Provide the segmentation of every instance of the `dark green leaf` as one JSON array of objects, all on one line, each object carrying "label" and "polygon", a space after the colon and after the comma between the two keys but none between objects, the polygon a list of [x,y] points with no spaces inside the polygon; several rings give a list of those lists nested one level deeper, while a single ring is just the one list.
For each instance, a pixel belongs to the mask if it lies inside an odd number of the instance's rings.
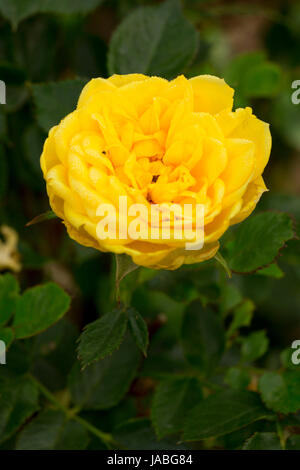
[{"label": "dark green leaf", "polygon": [[32,181],[33,188],[39,190],[44,190],[44,185],[43,178],[41,170],[40,161],[40,157],[42,153],[46,135],[40,128],[37,124],[30,124],[23,134],[21,138],[21,143],[24,156],[24,162],[29,173],[31,177],[30,182]]},{"label": "dark green leaf", "polygon": [[257,432],[251,437],[246,441],[243,447],[243,450],[282,450],[281,448],[280,441],[276,433],[268,432]]},{"label": "dark green leaf", "polygon": [[23,85],[15,85],[7,84],[6,89],[6,100],[5,111],[8,113],[14,113],[20,110],[27,100],[28,100],[29,96],[29,92],[28,87],[27,87]]},{"label": "dark green leaf", "polygon": [[193,301],[188,307],[185,313],[182,326],[182,342],[185,354],[190,363],[205,373],[210,373],[218,364],[224,350],[225,338],[224,331],[221,320],[215,312],[208,308],[204,308],[200,301]]},{"label": "dark green leaf", "polygon": [[238,390],[244,390],[249,385],[250,381],[250,377],[247,371],[236,367],[232,367],[227,370],[224,380],[231,388]]},{"label": "dark green leaf", "polygon": [[278,279],[282,278],[284,275],[284,273],[279,267],[276,263],[272,263],[272,264],[264,268],[260,269],[257,273],[257,274],[266,276]]},{"label": "dark green leaf", "polygon": [[81,0],[11,0],[8,2],[5,0],[0,0],[0,11],[4,17],[10,21],[15,28],[19,22],[32,15],[38,13],[46,13],[50,12],[71,14],[74,13],[87,13],[95,8],[100,4],[102,0],[85,0],[84,2]]},{"label": "dark green leaf", "polygon": [[298,130],[298,124],[300,116],[300,106],[293,103],[291,97],[294,90],[290,89],[290,82],[288,87],[279,94],[277,98],[272,103],[271,113],[273,117],[272,122],[275,128],[280,134],[286,143],[296,150],[300,151],[300,136]]},{"label": "dark green leaf", "polygon": [[14,338],[14,333],[12,329],[8,327],[4,328],[0,327],[0,340],[4,342],[7,349],[10,346]]},{"label": "dark green leaf", "polygon": [[298,371],[289,370],[281,374],[274,372],[267,372],[260,378],[258,387],[263,400],[267,407],[277,412],[286,413],[292,413],[298,411],[300,408],[300,396],[299,392],[300,386],[300,375]]},{"label": "dark green leaf", "polygon": [[286,450],[300,450],[300,435],[293,435],[288,438],[286,442]]},{"label": "dark green leaf", "polygon": [[278,93],[280,88],[281,76],[281,71],[278,65],[270,63],[265,62],[265,63],[257,65],[248,70],[248,72],[244,78],[243,88],[245,91],[246,96],[253,97],[270,97]]},{"label": "dark green leaf", "polygon": [[227,258],[230,268],[234,271],[244,273],[254,271],[267,265],[273,262],[278,253],[279,249],[283,246],[285,242],[294,236],[292,221],[288,214],[275,212],[267,212],[257,214],[251,217],[238,226],[236,230],[234,242]]},{"label": "dark green leaf", "polygon": [[254,422],[242,428],[218,438],[218,442],[220,446],[226,449],[231,450],[241,450],[247,439],[248,441],[255,432],[269,432],[269,430],[274,431],[274,422],[265,420],[259,420],[261,421]]},{"label": "dark green leaf", "polygon": [[114,74],[141,73],[172,78],[182,72],[194,57],[197,50],[198,39],[197,30],[183,17],[179,0],[168,0],[160,5],[139,8],[125,18],[114,34],[110,43],[108,61],[109,73]]},{"label": "dark green leaf", "polygon": [[37,379],[50,390],[55,392],[66,388],[67,382],[67,377],[76,359],[76,341],[78,337],[78,329],[66,318],[64,318],[57,323],[35,337],[33,346],[34,356],[32,359],[32,371]]},{"label": "dark green leaf", "polygon": [[143,418],[139,418],[130,420],[118,426],[114,433],[114,439],[126,449],[131,450],[181,450],[186,448],[182,445],[178,445],[177,441],[166,438],[162,440],[158,440],[155,435],[154,431],[151,426],[149,419]]},{"label": "dark green leaf", "polygon": [[0,276],[0,325],[6,324],[11,317],[16,307],[16,304],[19,292],[19,286],[17,281],[15,277],[8,273]]},{"label": "dark green leaf", "polygon": [[[26,75],[25,71],[21,68],[9,62],[1,61],[0,64],[0,74],[1,80],[2,80],[6,83],[12,84],[14,85],[23,84],[26,79]],[[0,1],[0,10],[1,8],[1,0]]]},{"label": "dark green leaf", "polygon": [[[264,210],[272,210],[284,212],[288,213],[292,218],[295,225],[295,229],[296,233],[300,238],[300,197],[292,194],[288,194],[276,193],[271,191],[271,192],[266,194],[260,201],[260,207]],[[294,241],[299,243],[299,239]],[[298,106],[291,105],[295,108]]]},{"label": "dark green leaf", "polygon": [[29,289],[17,300],[16,313],[14,319],[13,326],[15,330],[16,338],[23,338],[31,336],[43,331],[56,322],[65,314],[69,307],[70,303],[70,298],[59,286],[51,282],[49,283]]},{"label": "dark green leaf", "polygon": [[81,91],[87,80],[77,79],[73,80],[69,80],[53,83],[36,84],[32,85],[33,97],[36,108],[37,118],[39,124],[44,131],[48,132],[51,127],[58,124],[64,117],[75,109]]},{"label": "dark green leaf", "polygon": [[80,337],[80,342],[78,351],[81,362],[84,368],[92,363],[104,358],[109,355],[122,344],[121,343],[125,334],[128,318],[123,308],[118,308],[106,314],[99,319],[87,325],[87,326]]},{"label": "dark green leaf", "polygon": [[225,282],[221,289],[220,310],[224,314],[231,310],[239,304],[242,300],[242,296],[240,292],[236,286],[235,285],[228,282]]},{"label": "dark green leaf", "polygon": [[34,383],[30,379],[24,378],[17,378],[19,379],[6,380],[0,379],[0,442],[8,438],[31,416],[38,410],[38,391]]},{"label": "dark green leaf", "polygon": [[152,421],[157,434],[159,438],[163,437],[170,434],[174,434],[182,430],[185,418],[190,409],[201,401],[203,397],[201,388],[196,378],[178,378],[174,377],[162,381],[157,388],[154,396],[152,408]]},{"label": "dark green leaf", "polygon": [[27,425],[20,435],[17,444],[17,450],[49,450],[55,448],[56,441],[64,424],[65,416],[61,411],[49,410],[45,410],[38,415],[33,421]]},{"label": "dark green leaf", "polygon": [[82,372],[77,363],[70,374],[70,388],[73,400],[75,404],[86,409],[108,409],[117,404],[126,393],[137,371],[141,357],[138,349],[131,338],[127,337],[123,342],[118,350],[101,361],[89,366]]},{"label": "dark green leaf", "polygon": [[66,422],[64,427],[56,443],[55,450],[84,450],[88,446],[89,440],[89,436],[87,430],[79,423],[75,421],[71,420]]},{"label": "dark green leaf", "polygon": [[292,347],[287,348],[281,352],[280,357],[282,365],[287,369],[290,369],[299,370],[300,360],[300,341],[296,340],[292,345]]},{"label": "dark green leaf", "polygon": [[244,391],[234,391],[228,390],[211,396],[202,402],[191,411],[185,424],[184,433],[184,441],[195,441],[212,437],[221,436],[241,428],[255,421],[266,418],[270,416],[269,412],[265,409],[256,393]]},{"label": "dark green leaf", "polygon": [[233,318],[231,323],[228,329],[226,334],[229,339],[232,335],[232,334],[242,327],[249,326],[251,322],[253,314],[254,309],[254,305],[252,301],[248,299],[244,301],[234,309],[233,314]]},{"label": "dark green leaf", "polygon": [[265,354],[268,348],[269,341],[264,330],[261,331],[253,332],[247,338],[243,340],[241,351],[242,351],[242,357],[244,361],[253,361],[257,359]]},{"label": "dark green leaf", "polygon": [[245,75],[245,71],[248,71],[260,64],[264,64],[265,58],[264,54],[260,51],[256,52],[252,52],[238,55],[229,64],[225,73],[225,79],[229,84],[235,88],[239,88],[244,94],[243,85],[243,78]]},{"label": "dark green leaf", "polygon": [[271,63],[267,61],[263,53],[259,51],[260,52],[252,52],[239,55],[232,61],[230,63],[225,73],[225,79],[236,89],[239,95],[252,98],[257,97],[271,97],[278,93],[280,89],[281,79],[281,71],[277,64]]},{"label": "dark green leaf", "polygon": [[129,325],[134,338],[137,345],[141,350],[145,357],[147,354],[147,350],[149,342],[149,336],[148,329],[147,325],[145,321],[138,311],[130,307],[127,311],[128,315]]},{"label": "dark green leaf", "polygon": [[17,443],[16,450],[81,450],[87,447],[89,439],[87,431],[81,424],[74,421],[67,421],[63,411],[45,410],[38,415],[34,420],[30,422],[20,434]]}]

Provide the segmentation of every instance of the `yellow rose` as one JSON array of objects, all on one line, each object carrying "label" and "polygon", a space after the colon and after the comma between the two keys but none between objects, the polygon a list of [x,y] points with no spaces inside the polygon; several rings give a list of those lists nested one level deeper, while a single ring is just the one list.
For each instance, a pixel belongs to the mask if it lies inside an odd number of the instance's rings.
[{"label": "yellow rose", "polygon": [[[232,110],[234,90],[221,79],[208,75],[198,76],[188,80],[182,75],[171,81],[160,78],[131,73],[130,75],[114,75],[107,79],[98,78],[90,81],[83,89],[76,109],[50,130],[41,158],[41,164],[52,209],[63,221],[71,238],[84,245],[93,247],[99,250],[129,254],[136,264],[157,269],[175,269],[182,265],[204,261],[214,256],[219,248],[219,239],[229,226],[245,219],[254,209],[261,195],[266,189],[262,175],[269,158],[271,146],[271,137],[268,125],[254,116],[250,108]],[[154,203],[168,208],[171,204],[195,206],[200,203],[204,208],[204,246],[197,250],[186,250],[186,239],[175,239],[172,222],[170,239],[158,239],[148,238],[134,239],[129,236],[101,239],[97,230],[98,222],[104,218],[97,211],[102,204],[109,204],[119,210],[120,196],[126,197],[129,205],[137,203],[151,209]],[[195,225],[194,211],[191,224]],[[118,214],[117,225],[121,225]]]}]

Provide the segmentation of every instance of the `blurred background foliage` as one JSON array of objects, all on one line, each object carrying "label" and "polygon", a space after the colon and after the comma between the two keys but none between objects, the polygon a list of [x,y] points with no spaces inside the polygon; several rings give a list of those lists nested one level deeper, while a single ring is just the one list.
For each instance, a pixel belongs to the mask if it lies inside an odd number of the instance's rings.
[{"label": "blurred background foliage", "polygon": [[[139,0],[22,0],[0,0],[0,79],[6,83],[6,105],[0,105],[0,224],[14,228],[19,238],[17,248],[21,270],[16,274],[19,284],[4,270],[0,278],[0,337],[11,343],[7,366],[0,366],[0,448],[84,449],[125,448],[129,449],[216,448],[240,449],[300,448],[300,369],[290,361],[292,341],[300,338],[300,243],[288,232],[280,242],[286,242],[273,264],[252,274],[235,274],[229,279],[215,260],[171,272],[140,269],[130,274],[121,284],[121,295],[145,320],[150,339],[147,357],[142,358],[133,338],[143,351],[147,348],[148,334],[142,319],[127,314],[131,331],[115,352],[81,372],[76,353],[76,341],[82,328],[116,308],[113,256],[81,247],[68,238],[64,227],[56,218],[27,228],[25,223],[50,209],[38,161],[48,129],[73,109],[84,82],[94,77],[106,77],[112,73],[142,72],[171,78],[182,72],[188,77],[205,73],[221,76],[236,90],[235,107],[252,106],[257,116],[271,124],[273,147],[265,178],[269,193],[263,195],[256,212],[273,210],[288,213],[299,236],[300,207],[300,106],[292,103],[292,82],[300,78],[300,3],[292,0],[247,1],[171,0],[166,2]],[[230,260],[230,240],[241,236],[237,228],[224,235],[222,255]],[[69,308],[65,294],[46,281],[52,281],[63,288],[73,300],[65,318],[50,327]],[[45,302],[45,319],[35,301],[37,297]],[[24,324],[26,311],[31,313],[37,324]],[[49,312],[52,302],[55,306],[52,319]],[[33,286],[38,290],[18,294]],[[116,331],[116,342],[123,336]]]}]

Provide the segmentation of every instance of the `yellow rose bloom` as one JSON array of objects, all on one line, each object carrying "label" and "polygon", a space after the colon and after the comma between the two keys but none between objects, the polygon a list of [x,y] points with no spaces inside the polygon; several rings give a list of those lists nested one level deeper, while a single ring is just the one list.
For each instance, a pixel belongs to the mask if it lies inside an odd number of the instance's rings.
[{"label": "yellow rose bloom", "polygon": [[[105,252],[124,253],[130,255],[136,264],[157,269],[175,269],[184,264],[196,263],[212,258],[219,248],[219,239],[229,226],[244,220],[254,209],[261,195],[266,189],[262,175],[269,158],[271,147],[271,137],[268,125],[253,115],[251,108],[232,110],[234,90],[221,79],[207,74],[190,79],[180,76],[171,81],[139,74],[125,75],[114,75],[107,79],[92,79],[82,90],[76,109],[50,130],[41,158],[41,165],[52,209],[63,221],[71,238],[82,244]],[[197,250],[186,250],[186,239],[179,240],[171,234],[170,239],[154,238],[133,239],[129,236],[101,239],[96,229],[102,216],[96,211],[101,204],[111,204],[118,210],[121,196],[126,196],[129,206],[137,203],[149,208],[156,203],[168,207],[174,203],[180,206],[201,204],[204,208],[204,246]],[[195,226],[195,214],[191,221]]]}]

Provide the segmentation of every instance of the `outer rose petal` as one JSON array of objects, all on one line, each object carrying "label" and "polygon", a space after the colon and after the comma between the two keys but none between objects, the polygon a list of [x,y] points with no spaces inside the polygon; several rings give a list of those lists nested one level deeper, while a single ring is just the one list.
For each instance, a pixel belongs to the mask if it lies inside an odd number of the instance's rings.
[{"label": "outer rose petal", "polygon": [[100,78],[96,78],[91,80],[86,84],[81,93],[78,100],[77,108],[79,108],[83,106],[87,103],[91,96],[101,91],[109,91],[114,89],[114,85],[107,80]]},{"label": "outer rose petal", "polygon": [[113,75],[107,79],[107,81],[118,87],[121,87],[128,84],[128,83],[146,80],[146,79],[150,78],[145,75],[141,74],[133,74],[121,75],[115,74]]},{"label": "outer rose petal", "polygon": [[163,249],[152,252],[145,256],[145,254],[140,251],[135,252],[130,247],[126,247],[126,253],[130,255],[135,263],[147,267],[153,268],[154,265],[156,269],[164,269],[173,270],[177,269],[184,264],[191,264],[204,261],[214,256],[219,247],[219,243],[213,243],[208,245],[199,251],[187,251],[183,248],[178,248],[171,251],[168,249]]},{"label": "outer rose petal", "polygon": [[234,112],[228,113],[223,111],[215,117],[224,133],[225,137],[231,137],[251,140],[255,145],[255,152],[256,168],[254,178],[258,177],[263,171],[269,159],[271,148],[271,135],[269,125],[252,114],[252,108],[247,108],[243,109],[238,109]]},{"label": "outer rose petal", "polygon": [[250,215],[255,208],[261,196],[264,192],[268,191],[265,185],[264,181],[262,177],[258,177],[256,180],[250,183],[243,197],[243,204],[241,209],[237,215],[231,220],[232,224],[236,224],[242,221]]},{"label": "outer rose petal", "polygon": [[227,194],[236,190],[247,183],[252,177],[255,167],[255,146],[252,141],[244,139],[234,139],[226,139],[226,146],[228,158],[228,163],[224,171],[220,176],[224,182]]},{"label": "outer rose petal", "polygon": [[233,104],[233,100],[234,90],[226,84],[224,80],[214,76],[208,75],[202,75],[190,79],[194,93],[194,110],[198,112],[207,112],[212,114],[216,114],[225,109],[231,111]]},{"label": "outer rose petal", "polygon": [[253,141],[255,145],[255,149],[256,169],[254,175],[254,179],[261,175],[268,161],[270,155],[271,147],[271,136],[268,124],[260,120],[255,116],[251,114],[247,120],[246,120],[237,127],[234,132],[235,137],[247,139]]}]

